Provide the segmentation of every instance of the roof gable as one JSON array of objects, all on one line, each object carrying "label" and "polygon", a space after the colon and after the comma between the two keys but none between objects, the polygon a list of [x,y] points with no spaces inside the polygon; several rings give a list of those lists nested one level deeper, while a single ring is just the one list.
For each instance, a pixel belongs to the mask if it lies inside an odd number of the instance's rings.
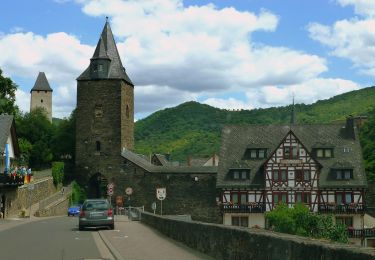
[{"label": "roof gable", "polygon": [[[335,158],[315,159],[321,166],[319,185],[321,188],[338,186],[343,187],[365,187],[367,183],[362,160],[361,148],[359,142],[358,134],[355,128],[355,138],[347,134],[347,130],[342,124],[327,124],[325,125],[258,125],[236,126],[225,126],[222,131],[222,141],[220,155],[221,160],[219,164],[217,180],[217,187],[248,187],[249,183],[237,182],[231,182],[225,178],[230,168],[238,167],[249,168],[253,174],[254,178],[251,185],[262,185],[256,177],[267,159],[259,160],[244,160],[243,155],[247,148],[266,148],[269,153],[273,153],[285,137],[290,131],[296,136],[310,154],[313,148],[323,143],[334,147]],[[354,178],[348,182],[336,181],[331,178],[331,169],[336,162],[346,161],[354,166]],[[351,152],[345,153],[343,148],[348,148]]]}]

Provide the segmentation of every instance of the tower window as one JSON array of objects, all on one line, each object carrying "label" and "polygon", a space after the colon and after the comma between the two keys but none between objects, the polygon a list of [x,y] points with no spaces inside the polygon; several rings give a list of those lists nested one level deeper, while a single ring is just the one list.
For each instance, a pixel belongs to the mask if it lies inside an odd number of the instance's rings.
[{"label": "tower window", "polygon": [[43,103],[43,99],[41,99],[41,103]]},{"label": "tower window", "polygon": [[96,141],[96,151],[100,151],[101,149],[101,145],[100,141]]},{"label": "tower window", "polygon": [[130,116],[130,111],[128,110],[130,110],[128,105],[126,105],[126,117],[129,118]]},{"label": "tower window", "polygon": [[100,64],[98,66],[98,71],[103,71],[103,66],[104,65]]}]

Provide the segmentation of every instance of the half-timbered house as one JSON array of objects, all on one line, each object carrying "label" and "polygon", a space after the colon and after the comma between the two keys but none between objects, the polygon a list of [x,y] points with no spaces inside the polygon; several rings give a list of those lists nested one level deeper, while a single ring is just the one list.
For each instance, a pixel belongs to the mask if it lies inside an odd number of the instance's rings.
[{"label": "half-timbered house", "polygon": [[356,229],[363,229],[365,205],[364,196],[367,185],[358,134],[353,118],[349,118],[346,124],[300,125],[296,124],[284,125],[263,125],[229,126],[224,127],[222,133],[222,143],[217,180],[217,186],[221,194],[218,199],[221,206],[224,224],[251,227],[255,226],[266,227],[264,212],[273,210],[278,203],[283,202],[291,207],[298,202],[306,204],[312,212],[329,213],[334,215],[336,222],[340,222]]}]

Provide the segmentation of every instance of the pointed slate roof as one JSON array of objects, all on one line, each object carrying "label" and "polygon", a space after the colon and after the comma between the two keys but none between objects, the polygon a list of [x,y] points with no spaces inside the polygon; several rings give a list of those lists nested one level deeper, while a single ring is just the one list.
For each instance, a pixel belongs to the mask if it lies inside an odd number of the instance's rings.
[{"label": "pointed slate roof", "polygon": [[[91,60],[107,58],[105,59],[111,59],[108,76],[108,79],[121,79],[125,81],[129,84],[133,86],[134,85],[126,73],[125,69],[122,64],[114,38],[110,25],[107,20],[104,27],[97,45],[95,51]],[[90,65],[76,80],[91,80],[90,73]]]},{"label": "pointed slate roof", "polygon": [[[298,138],[312,156],[312,149],[316,147],[321,147],[321,144],[326,144],[334,149],[334,158],[314,159],[322,166],[319,178],[319,188],[348,187],[366,187],[367,183],[357,129],[354,127],[354,136],[347,135],[348,129],[342,124],[318,124],[316,125],[253,125],[241,126],[237,125],[229,126],[225,126],[222,131],[222,140],[219,165],[217,179],[217,188],[263,188],[265,182],[263,170],[263,166],[267,159],[246,160],[243,156],[247,148],[266,148],[268,155],[274,151],[286,135],[291,131]],[[332,175],[331,169],[338,168],[338,165],[345,166],[350,165],[353,169],[353,179],[349,180],[335,180]],[[237,169],[240,168],[250,169],[250,179],[245,181],[235,181],[227,179],[227,175],[230,169]]]},{"label": "pointed slate roof", "polygon": [[37,77],[36,81],[33,87],[30,92],[33,91],[53,91],[49,84],[45,74],[44,72],[39,72],[39,73]]}]

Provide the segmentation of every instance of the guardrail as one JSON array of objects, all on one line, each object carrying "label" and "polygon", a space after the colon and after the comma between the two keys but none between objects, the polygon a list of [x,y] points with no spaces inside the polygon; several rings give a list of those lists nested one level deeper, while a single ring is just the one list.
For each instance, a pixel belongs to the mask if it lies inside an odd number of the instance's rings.
[{"label": "guardrail", "polygon": [[348,236],[351,238],[362,238],[375,237],[375,229],[366,228],[364,229],[353,229],[349,228],[348,231]]},{"label": "guardrail", "polygon": [[263,213],[265,210],[265,204],[263,203],[253,203],[249,204],[240,204],[236,205],[226,204],[221,205],[221,208],[222,212],[227,213]]},{"label": "guardrail", "polygon": [[353,214],[364,213],[366,209],[365,205],[361,204],[350,203],[350,204],[331,205],[327,204],[323,204],[319,205],[319,212],[322,213],[344,214]]}]

